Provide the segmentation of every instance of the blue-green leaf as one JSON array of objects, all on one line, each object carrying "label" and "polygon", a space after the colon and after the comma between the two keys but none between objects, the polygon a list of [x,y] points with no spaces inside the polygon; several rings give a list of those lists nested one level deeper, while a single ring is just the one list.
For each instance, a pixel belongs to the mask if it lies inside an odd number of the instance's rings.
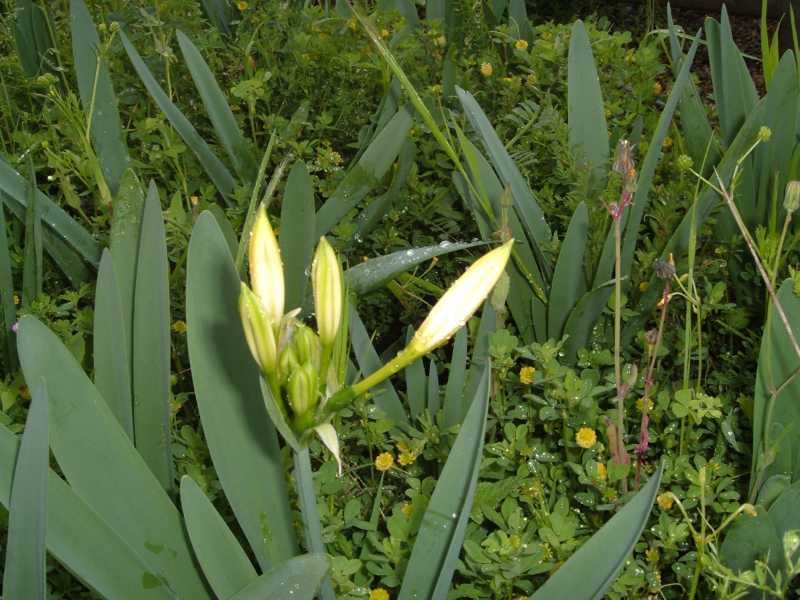
[{"label": "blue-green leaf", "polygon": [[305,298],[309,272],[316,242],[315,233],[315,215],[313,183],[303,162],[298,160],[292,168],[288,177],[281,205],[280,242],[281,257],[284,263],[285,291],[285,305],[288,310],[302,307]]},{"label": "blue-green leaf", "polygon": [[261,576],[255,581],[228,600],[263,600],[275,598],[290,598],[294,600],[313,600],[329,567],[328,558],[323,555],[306,554],[288,560]]}]

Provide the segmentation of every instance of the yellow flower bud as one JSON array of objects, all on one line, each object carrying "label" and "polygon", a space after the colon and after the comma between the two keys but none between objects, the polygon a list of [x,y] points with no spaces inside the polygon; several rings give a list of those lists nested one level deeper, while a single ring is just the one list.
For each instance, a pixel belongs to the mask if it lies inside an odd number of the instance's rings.
[{"label": "yellow flower bud", "polygon": [[294,348],[296,358],[299,364],[303,365],[308,364],[312,365],[315,370],[319,370],[320,366],[320,346],[319,339],[310,328],[298,322],[292,340],[292,345]]},{"label": "yellow flower bud", "polygon": [[239,309],[246,340],[253,356],[263,373],[267,374],[274,372],[277,366],[277,345],[275,340],[274,327],[267,317],[259,300],[246,284],[242,283],[239,301]]},{"label": "yellow flower bud", "polygon": [[317,387],[318,378],[316,369],[310,364],[304,364],[293,371],[289,378],[287,389],[289,401],[295,416],[300,420],[312,415],[308,415],[316,406],[318,391]]},{"label": "yellow flower bud", "polygon": [[283,269],[278,243],[266,213],[265,207],[260,206],[253,228],[249,245],[249,262],[251,282],[253,290],[260,301],[266,316],[275,328],[283,316],[285,296]]},{"label": "yellow flower bud", "polygon": [[415,334],[409,346],[415,352],[421,355],[426,354],[447,342],[466,322],[480,306],[492,290],[504,271],[512,250],[514,240],[512,239],[481,257],[468,268],[445,293],[434,306]]},{"label": "yellow flower bud", "polygon": [[493,67],[491,63],[487,62],[481,64],[480,68],[480,72],[483,76],[488,78],[489,77],[493,74]]},{"label": "yellow flower bud", "polygon": [[800,206],[800,181],[793,180],[788,182],[785,190],[784,207],[787,212],[792,213],[796,211]]},{"label": "yellow flower bud", "polygon": [[336,339],[342,320],[343,294],[343,276],[339,260],[333,249],[323,236],[317,247],[312,266],[312,282],[317,325],[320,341],[325,348],[330,348]]}]

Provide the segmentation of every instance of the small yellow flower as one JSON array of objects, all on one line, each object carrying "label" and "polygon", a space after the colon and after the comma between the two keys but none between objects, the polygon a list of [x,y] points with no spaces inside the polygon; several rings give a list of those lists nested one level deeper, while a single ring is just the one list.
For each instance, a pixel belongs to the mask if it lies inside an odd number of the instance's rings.
[{"label": "small yellow flower", "polygon": [[585,449],[588,449],[593,447],[597,441],[596,432],[592,428],[586,427],[581,427],[578,431],[575,436],[576,443],[581,447]]},{"label": "small yellow flower", "polygon": [[639,291],[643,293],[647,291],[649,288],[649,282],[647,281],[642,281],[639,285]]},{"label": "small yellow flower", "polygon": [[191,195],[193,196],[190,196],[190,202],[193,207],[198,205],[199,201],[199,197],[195,195]]},{"label": "small yellow flower", "polygon": [[392,454],[388,452],[384,452],[377,456],[374,463],[377,470],[384,472],[389,470],[393,466],[394,462],[394,458]]},{"label": "small yellow flower", "polygon": [[[644,398],[639,398],[636,403],[637,408],[640,412],[644,412]],[[647,401],[647,411],[649,412],[653,410],[654,406],[652,399],[648,398]]]},{"label": "small yellow flower", "polygon": [[402,466],[407,466],[412,464],[415,462],[416,458],[415,454],[408,452],[402,452],[398,457],[398,463]]},{"label": "small yellow flower", "polygon": [[660,82],[659,83],[658,81],[654,83],[653,88],[653,94],[656,96],[660,96],[663,91],[663,87]]},{"label": "small yellow flower", "polygon": [[369,596],[369,600],[389,600],[390,598],[389,594],[387,590],[383,588],[376,588],[371,590]]},{"label": "small yellow flower", "polygon": [[645,554],[648,562],[653,563],[657,563],[660,557],[660,554],[657,548],[649,548]]},{"label": "small yellow flower", "polygon": [[13,298],[15,306],[20,304],[20,297],[16,294],[15,293]]},{"label": "small yellow flower", "polygon": [[406,502],[402,504],[401,510],[402,514],[408,519],[410,519],[413,514],[413,506],[410,502]]},{"label": "small yellow flower", "polygon": [[656,501],[659,507],[663,511],[667,511],[671,509],[674,503],[673,496],[669,493],[664,493],[657,496]]},{"label": "small yellow flower", "polygon": [[483,76],[488,78],[489,77],[493,74],[493,67],[491,63],[486,62],[481,64],[480,68],[480,72]]},{"label": "small yellow flower", "polygon": [[666,136],[663,141],[663,145],[662,143],[663,148],[667,149],[671,148],[673,144],[673,140],[670,136]]},{"label": "small yellow flower", "polygon": [[447,42],[446,37],[445,35],[441,35],[436,38],[435,42],[438,46],[443,47],[445,46]]},{"label": "small yellow flower", "polygon": [[525,366],[520,369],[519,376],[520,382],[524,385],[532,385],[534,376],[536,370],[533,366]]},{"label": "small yellow flower", "polygon": [[337,165],[341,164],[343,160],[341,154],[334,150],[333,149],[330,153],[330,158],[333,163]]},{"label": "small yellow flower", "polygon": [[381,38],[386,39],[390,36],[390,34],[389,30],[384,28],[384,29],[381,30],[380,34]]},{"label": "small yellow flower", "polygon": [[598,463],[597,470],[597,472],[599,480],[603,481],[607,479],[607,469],[605,464],[603,463]]},{"label": "small yellow flower", "polygon": [[172,325],[172,330],[177,333],[182,334],[187,331],[187,326],[184,320],[177,320]]},{"label": "small yellow flower", "polygon": [[348,20],[347,25],[352,31],[356,31],[358,27],[358,23],[355,17],[352,17]]},{"label": "small yellow flower", "polygon": [[537,83],[538,82],[537,77],[535,73],[529,73],[526,78],[526,84],[531,87],[534,87]]},{"label": "small yellow flower", "polygon": [[515,44],[515,48],[518,50],[523,51],[527,50],[528,46],[528,44],[527,40],[523,39],[518,39]]},{"label": "small yellow flower", "polygon": [[245,0],[241,0],[237,2],[237,7],[240,12],[244,12],[249,7],[248,2],[244,1]]}]

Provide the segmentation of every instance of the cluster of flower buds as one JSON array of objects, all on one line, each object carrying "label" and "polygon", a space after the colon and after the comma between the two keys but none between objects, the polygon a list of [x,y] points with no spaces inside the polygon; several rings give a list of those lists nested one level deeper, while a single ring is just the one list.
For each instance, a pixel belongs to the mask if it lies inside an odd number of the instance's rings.
[{"label": "cluster of flower buds", "polygon": [[618,220],[622,215],[626,207],[631,204],[635,190],[637,174],[633,157],[633,146],[627,139],[621,139],[618,143],[615,158],[612,169],[622,177],[622,189],[619,202],[613,202],[608,207],[609,212],[614,220]]},{"label": "cluster of flower buds", "polygon": [[278,428],[290,444],[307,444],[310,436],[315,432],[335,456],[341,470],[336,432],[330,422],[333,415],[357,397],[421,357],[447,342],[469,319],[489,294],[502,274],[511,253],[513,239],[482,256],[448,289],[431,311],[406,348],[382,368],[351,386],[344,386],[348,347],[344,279],[339,258],[325,238],[321,238],[314,257],[311,274],[317,328],[316,332],[299,320],[300,308],[285,312],[284,275],[279,246],[263,206],[258,212],[249,245],[249,257],[251,288],[242,282],[239,308],[246,340],[266,384],[265,399],[268,411]]}]

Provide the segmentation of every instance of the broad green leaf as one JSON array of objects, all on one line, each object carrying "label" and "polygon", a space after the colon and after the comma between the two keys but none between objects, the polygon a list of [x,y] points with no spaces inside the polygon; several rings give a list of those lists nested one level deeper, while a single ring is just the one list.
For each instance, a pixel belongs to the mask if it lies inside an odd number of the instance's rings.
[{"label": "broad green leaf", "polygon": [[72,48],[79,93],[84,112],[88,117],[91,110],[91,138],[104,177],[112,193],[116,194],[121,180],[130,161],[125,143],[116,99],[106,60],[98,61],[99,38],[93,22],[83,0],[70,0],[70,23],[72,39]]},{"label": "broad green leaf", "polygon": [[589,216],[585,203],[581,202],[575,210],[562,243],[552,278],[548,306],[548,338],[557,340],[561,338],[564,326],[570,313],[586,290],[586,286],[584,270],[584,255],[588,238]]},{"label": "broad green leaf", "polygon": [[122,303],[113,260],[110,252],[105,250],[102,257],[98,274],[95,297],[93,338],[94,374],[96,387],[107,403],[128,437],[133,442],[134,438],[132,389],[130,367],[130,349],[122,311]]},{"label": "broad green leaf", "polygon": [[392,178],[391,184],[386,192],[377,198],[371,201],[359,215],[357,220],[358,228],[358,235],[364,237],[375,227],[401,197],[406,185],[416,154],[416,145],[411,138],[407,138],[404,143],[398,156],[397,167]]},{"label": "broad green leaf", "polygon": [[296,600],[313,600],[329,567],[328,558],[323,555],[306,554],[292,558],[280,564],[270,571],[262,575],[258,579],[228,600],[261,600],[286,597]]},{"label": "broad green leaf", "polygon": [[[85,281],[88,274],[83,261],[95,267],[99,264],[101,250],[100,246],[90,233],[41,192],[37,192],[37,203],[39,216],[46,227],[43,238],[45,248],[63,271],[74,281]],[[5,192],[7,205],[23,223],[27,205],[27,181],[0,157],[0,191]]]},{"label": "broad green leaf", "polygon": [[218,190],[226,199],[230,198],[236,184],[232,175],[184,115],[169,98],[152,74],[134,46],[130,42],[125,34],[121,30],[120,35],[125,49],[137,73],[156,103],[190,149],[194,152],[207,174]]},{"label": "broad green leaf", "polygon": [[43,600],[47,599],[46,575],[47,488],[49,465],[48,420],[48,397],[44,380],[40,380],[32,386],[32,400],[16,462],[9,506],[8,536],[5,548],[6,558],[3,579],[3,594],[5,598]]},{"label": "broad green leaf", "polygon": [[[129,544],[55,473],[49,469],[47,488],[47,550],[90,588],[96,591],[103,597],[118,600],[177,600],[178,596],[157,577],[144,559],[151,551],[139,544],[136,550]],[[0,424],[0,502],[8,509],[10,502],[12,476],[19,446],[17,437]],[[103,562],[97,562],[100,555]]]},{"label": "broad green leaf", "polygon": [[534,32],[527,14],[526,5],[525,0],[510,0],[508,4],[509,23],[518,33],[518,37],[525,40],[531,45],[534,40]]},{"label": "broad green leaf", "polygon": [[229,598],[252,582],[258,577],[252,564],[225,522],[197,484],[188,475],[181,478],[180,493],[182,511],[194,553],[212,590],[220,598]]},{"label": "broad green leaf", "polygon": [[[349,326],[352,349],[362,374],[366,376],[376,371],[383,366],[379,357],[372,344],[370,337],[353,304],[350,302]],[[384,415],[396,424],[406,423],[408,419],[401,402],[390,380],[386,380],[373,388],[371,392],[373,403]]]},{"label": "broad green leaf", "polygon": [[284,266],[285,288],[285,305],[288,310],[302,307],[305,298],[311,263],[317,239],[315,237],[315,215],[313,183],[303,162],[298,160],[289,173],[282,201],[279,243]]},{"label": "broad green leaf", "polygon": [[429,369],[427,383],[427,408],[433,419],[439,411],[441,404],[439,379],[437,366],[435,358],[431,355],[429,363]]},{"label": "broad green leaf", "polygon": [[209,67],[196,47],[182,31],[177,30],[177,40],[195,85],[218,138],[240,178],[246,181],[250,181],[255,177],[256,171],[255,159],[236,121],[225,97]]},{"label": "broad green leaf", "polygon": [[477,388],[466,417],[447,459],[424,515],[408,562],[398,600],[422,598],[433,600],[442,600],[446,598],[463,542],[475,492],[482,453],[489,397],[489,379],[490,367],[487,363],[481,371]]},{"label": "broad green leaf", "polygon": [[16,341],[11,329],[17,319],[14,298],[14,287],[9,242],[7,235],[5,211],[3,199],[4,194],[0,191],[0,301],[1,313],[0,326],[2,330],[3,350],[5,361],[6,372],[11,372],[16,369],[18,362],[16,351]]},{"label": "broad green leaf", "polygon": [[565,359],[570,365],[576,361],[578,350],[588,346],[592,331],[605,307],[614,285],[614,280],[609,280],[587,292],[579,299],[570,312],[563,328],[563,335],[568,336],[563,348]]},{"label": "broad green leaf", "polygon": [[444,399],[443,410],[444,427],[448,428],[460,422],[462,414],[464,388],[466,377],[466,365],[468,341],[467,328],[461,328],[455,336]]},{"label": "broad green leaf", "polygon": [[659,488],[663,467],[660,466],[638,493],[615,515],[593,535],[531,596],[531,600],[548,600],[558,598],[569,598],[573,600],[601,600],[628,559],[648,520],[654,500]]},{"label": "broad green leaf", "polygon": [[388,281],[400,274],[436,257],[474,247],[484,245],[486,242],[450,242],[444,241],[437,245],[408,249],[394,252],[390,254],[370,259],[347,269],[344,275],[348,287],[355,295],[362,295],[379,288]]},{"label": "broad green leaf", "polygon": [[[426,390],[425,373],[423,359],[421,358],[416,360],[404,369],[404,375],[406,383],[406,391],[409,413],[412,418],[417,418],[424,410],[425,406]],[[413,327],[409,326],[406,331],[405,341],[407,345],[413,337],[414,333]]]},{"label": "broad green leaf", "polygon": [[[773,475],[786,474],[793,478],[800,478],[800,422],[800,378],[794,377],[796,371],[800,366],[800,362],[781,319],[771,304],[765,326],[759,355],[753,411],[753,454],[751,471],[750,498],[755,497],[759,493],[761,485]],[[789,320],[795,336],[800,336],[800,299],[794,292],[793,280],[787,279],[781,284],[777,297]],[[768,455],[772,457],[772,462],[767,460]]]},{"label": "broad green leaf", "polygon": [[736,571],[743,571],[752,569],[756,559],[763,560],[777,573],[783,568],[783,551],[781,538],[769,514],[763,508],[759,507],[757,516],[742,514],[731,524],[720,547],[720,557],[725,565]]},{"label": "broad green leaf", "polygon": [[[203,599],[209,597],[201,577],[194,564],[180,515],[168,496],[139,454],[135,450],[102,397],[83,371],[72,354],[53,333],[34,317],[26,316],[19,321],[18,348],[23,371],[27,382],[46,379],[49,401],[49,422],[51,447],[60,468],[72,488],[109,527],[132,548],[141,553],[141,561],[147,565],[147,574],[139,573],[140,587],[144,582],[167,586],[179,597]],[[96,552],[92,557],[92,568],[98,569]]]},{"label": "broad green leaf", "polygon": [[286,560],[298,552],[283,465],[276,432],[264,407],[259,384],[259,372],[245,341],[238,310],[240,283],[229,247],[213,215],[205,211],[197,220],[190,240],[187,270],[186,308],[188,347],[196,398],[205,437],[217,475],[238,522],[262,570]]},{"label": "broad green leaf", "polygon": [[589,38],[582,21],[578,20],[572,25],[568,58],[568,82],[567,99],[570,149],[576,162],[590,172],[591,189],[596,191],[604,189],[609,160],[609,135],[606,122],[601,88]]},{"label": "broad green leaf", "polygon": [[46,13],[36,4],[31,0],[17,0],[16,4],[14,33],[17,50],[23,71],[27,77],[34,77],[48,70],[50,60],[48,56],[54,49],[54,44],[51,36]]},{"label": "broad green leaf", "polygon": [[172,491],[174,487],[174,473],[170,440],[170,387],[171,345],[170,330],[169,267],[164,227],[159,196],[155,184],[151,181],[144,207],[134,292],[132,373],[134,438],[137,450],[166,490]]},{"label": "broad green leaf", "polygon": [[401,108],[379,133],[358,161],[348,172],[333,194],[317,212],[316,221],[316,238],[326,234],[378,185],[396,159],[402,148],[413,121],[410,112]]}]

